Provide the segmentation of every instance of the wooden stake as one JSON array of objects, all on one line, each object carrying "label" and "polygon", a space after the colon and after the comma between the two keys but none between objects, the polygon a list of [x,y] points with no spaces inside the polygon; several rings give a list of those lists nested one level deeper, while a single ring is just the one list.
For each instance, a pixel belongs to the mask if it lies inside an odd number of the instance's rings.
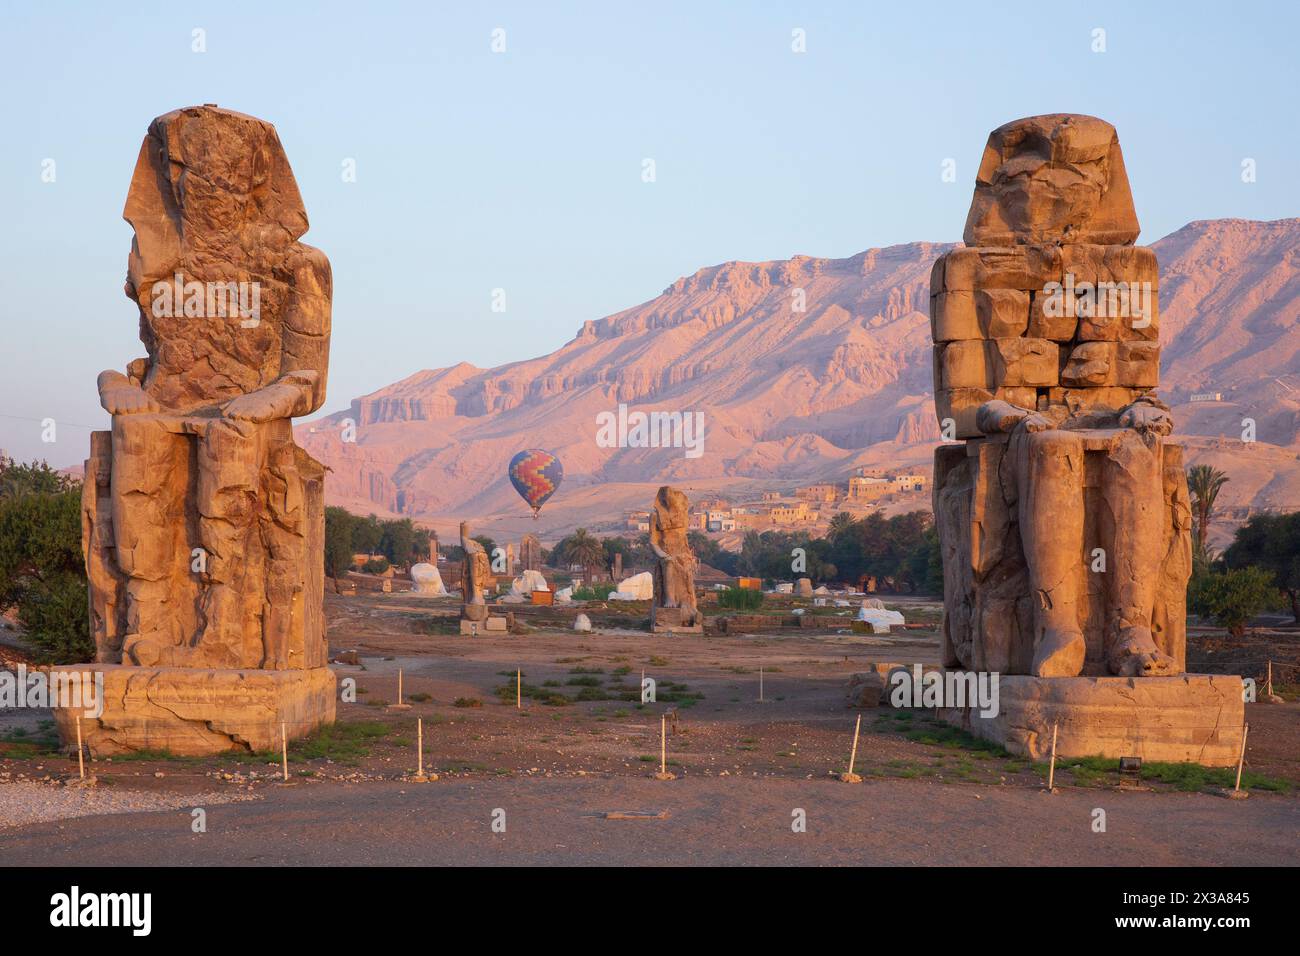
[{"label": "wooden stake", "polygon": [[1248,723],[1243,726],[1243,732],[1235,785],[1234,791],[1239,793],[1240,789],[1242,769],[1244,762],[1244,756],[1249,727]]},{"label": "wooden stake", "polygon": [[661,715],[661,773],[666,773],[666,715]]},{"label": "wooden stake", "polygon": [[1053,733],[1049,771],[1048,789],[1050,793],[1054,788],[1054,769],[1056,756],[1057,738],[1058,724],[1054,722],[1053,729]]},{"label": "wooden stake", "polygon": [[760,702],[764,702],[764,688],[763,673],[763,669],[760,665]]},{"label": "wooden stake", "polygon": [[1266,688],[1265,687],[1266,695],[1271,697],[1273,695],[1272,674],[1272,663],[1270,659],[1267,663]]},{"label": "wooden stake", "polygon": [[517,669],[517,709],[521,709],[522,691],[521,669]]},{"label": "wooden stake", "polygon": [[423,778],[423,765],[422,761],[423,749],[422,718],[418,718],[417,729],[417,775]]},{"label": "wooden stake", "polygon": [[81,726],[81,718],[78,714],[76,718],[77,742],[77,747],[80,779],[84,780],[85,778],[82,731]]},{"label": "wooden stake", "polygon": [[397,703],[400,705],[403,701],[403,673],[401,668],[399,668],[398,681],[398,691],[397,695],[398,699]]},{"label": "wooden stake", "polygon": [[289,779],[287,761],[287,724],[282,721],[282,767],[283,779],[286,783]]},{"label": "wooden stake", "polygon": [[861,719],[861,714],[858,714],[854,735],[848,772],[851,777],[853,775],[856,756],[856,751],[858,744]]}]

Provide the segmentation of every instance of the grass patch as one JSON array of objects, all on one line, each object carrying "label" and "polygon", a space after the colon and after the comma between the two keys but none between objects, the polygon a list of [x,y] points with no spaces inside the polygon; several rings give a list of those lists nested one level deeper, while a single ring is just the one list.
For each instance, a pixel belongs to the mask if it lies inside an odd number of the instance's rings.
[{"label": "grass patch", "polygon": [[603,601],[608,599],[609,594],[618,589],[617,585],[607,582],[577,588],[572,595],[572,599],[585,601],[598,600]]},{"label": "grass patch", "polygon": [[477,698],[457,697],[452,705],[459,708],[478,708],[482,707],[482,700]]},{"label": "grass patch", "polygon": [[59,755],[59,739],[54,731],[52,722],[42,722],[40,732],[36,735],[29,735],[25,728],[15,728],[0,740],[0,756],[15,759],[24,759]]},{"label": "grass patch", "polygon": [[310,735],[290,743],[288,750],[290,760],[328,759],[340,763],[354,763],[369,755],[371,745],[380,739],[393,733],[393,728],[386,723],[373,721],[349,721],[321,727]]},{"label": "grass patch", "polygon": [[[524,682],[517,690],[520,697],[537,700],[547,706],[566,706],[572,704],[573,700],[565,695],[545,686],[541,687]],[[504,703],[512,703],[516,700],[517,684],[514,680],[495,688],[494,694]]]},{"label": "grass patch", "polygon": [[983,751],[995,754],[1007,754],[1000,745],[976,737],[963,730],[947,725],[931,723],[928,727],[917,727],[903,732],[907,739],[929,745],[942,747],[956,750]]},{"label": "grass patch", "polygon": [[[1235,768],[1210,768],[1192,763],[1144,762],[1139,777],[1144,783],[1159,782],[1185,792],[1196,792],[1213,788],[1231,788],[1235,785],[1236,773]],[[1094,756],[1085,758],[1058,758],[1058,768],[1069,771],[1075,783],[1086,786],[1112,785],[1118,782],[1118,760]],[[1292,788],[1288,782],[1243,769],[1241,788],[1277,792],[1287,792]]]},{"label": "grass patch", "polygon": [[113,755],[113,762],[155,761],[162,762],[192,763],[204,758],[178,755],[164,748],[148,749]]}]

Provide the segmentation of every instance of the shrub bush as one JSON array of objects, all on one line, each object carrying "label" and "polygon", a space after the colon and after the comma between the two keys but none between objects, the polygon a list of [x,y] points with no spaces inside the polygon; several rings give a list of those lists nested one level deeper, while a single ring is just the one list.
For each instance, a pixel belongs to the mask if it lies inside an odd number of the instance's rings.
[{"label": "shrub bush", "polygon": [[1209,619],[1219,626],[1227,628],[1232,637],[1241,637],[1250,619],[1269,606],[1278,593],[1272,573],[1257,567],[1246,567],[1219,573],[1205,573],[1193,578],[1189,592],[1189,607],[1192,612]]},{"label": "shrub bush", "polygon": [[735,610],[752,611],[759,609],[763,605],[764,596],[761,591],[736,587],[730,587],[718,594],[718,604],[722,607]]}]

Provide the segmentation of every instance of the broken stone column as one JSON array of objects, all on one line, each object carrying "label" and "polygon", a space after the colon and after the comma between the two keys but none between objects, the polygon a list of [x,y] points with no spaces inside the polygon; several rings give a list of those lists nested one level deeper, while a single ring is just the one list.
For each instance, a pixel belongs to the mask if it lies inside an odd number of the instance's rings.
[{"label": "broken stone column", "polygon": [[542,567],[542,549],[540,541],[536,535],[527,533],[522,536],[520,547],[520,570],[525,571],[540,571]]},{"label": "broken stone column", "polygon": [[[112,431],[93,433],[83,488],[83,532],[97,670],[105,676],[105,711],[82,722],[82,737],[95,755],[151,748],[189,754],[277,747],[283,725],[292,739],[335,719],[335,678],[328,668],[323,608],[323,467],[294,443],[290,419],[318,410],[325,397],[332,283],[327,256],[298,240],[309,224],[289,163],[272,124],[235,112],[208,106],[176,110],[153,121],[141,147],[123,215],[135,230],[124,291],[137,307],[146,356],[98,377],[101,403],[112,416]],[[75,711],[59,708],[55,714],[64,743],[75,739]]]},{"label": "broken stone column", "polygon": [[[1207,753],[1220,762],[1242,723],[1206,721],[1141,722],[1149,731],[1123,754],[1111,753],[1117,734],[1088,737],[1095,723],[1125,719],[1106,710],[1155,699],[1189,714],[1220,699],[1224,685],[1193,701],[1202,684],[1184,681],[1186,584],[1190,573],[1190,508],[1180,446],[1168,440],[1173,420],[1152,389],[1158,384],[1158,270],[1153,249],[1134,246],[1139,229],[1115,129],[1094,117],[1060,114],[1014,121],[991,133],[980,165],[962,247],[939,258],[931,273],[931,300],[936,408],[945,442],[935,452],[934,508],[944,562],[945,596],[942,649],[944,666],[1048,681],[1097,679],[1067,693],[1018,679],[1006,691],[1035,700],[1053,699],[1052,720],[1067,720],[1076,752],[1122,755]],[[956,719],[973,732],[1037,756],[1046,708],[1013,705],[991,720],[964,710]],[[1162,695],[1126,696],[1104,682],[1175,680]],[[1083,702],[1092,694],[1100,710],[1091,714]]]}]

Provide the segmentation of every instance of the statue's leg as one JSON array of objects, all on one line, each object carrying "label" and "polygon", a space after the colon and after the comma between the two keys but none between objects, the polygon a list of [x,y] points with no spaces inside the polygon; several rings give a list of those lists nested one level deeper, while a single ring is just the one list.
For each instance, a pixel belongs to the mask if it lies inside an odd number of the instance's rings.
[{"label": "statue's leg", "polygon": [[1137,431],[1126,430],[1114,439],[1102,473],[1102,497],[1106,504],[1103,531],[1110,548],[1106,578],[1107,609],[1105,638],[1107,664],[1111,672],[1125,677],[1174,673],[1174,659],[1159,651],[1152,636],[1152,619],[1164,555],[1164,504],[1161,445],[1156,438],[1150,446]]},{"label": "statue's leg", "polygon": [[116,415],[113,420],[110,502],[115,561],[126,577],[126,624],[122,650],[124,663],[148,666],[164,663],[184,637],[179,631],[177,605],[171,582],[180,562],[185,562],[183,543],[177,541],[178,515],[183,515],[183,500],[178,500],[185,486],[185,463],[188,459],[184,436],[177,435],[156,415]]},{"label": "statue's leg", "polygon": [[283,669],[303,666],[306,574],[305,503],[302,477],[297,468],[292,441],[281,437],[269,443],[266,459],[265,482],[272,490],[266,494],[266,507],[259,517],[258,530],[266,554],[265,605],[262,634],[265,658],[262,666],[269,669]]},{"label": "statue's leg", "polygon": [[1033,675],[1041,677],[1067,677],[1081,674],[1087,646],[1079,622],[1084,526],[1083,501],[1084,455],[1082,438],[1076,433],[1059,429],[1029,433],[1019,428],[1012,436],[1011,459],[1017,473],[1019,529],[1035,601]]},{"label": "statue's leg", "polygon": [[204,628],[194,652],[197,667],[258,667],[263,665],[262,627],[263,603],[261,590],[264,550],[257,536],[256,520],[259,471],[256,424],[215,419],[205,425],[199,441],[197,502],[200,536],[207,560],[207,584],[202,601]]}]

